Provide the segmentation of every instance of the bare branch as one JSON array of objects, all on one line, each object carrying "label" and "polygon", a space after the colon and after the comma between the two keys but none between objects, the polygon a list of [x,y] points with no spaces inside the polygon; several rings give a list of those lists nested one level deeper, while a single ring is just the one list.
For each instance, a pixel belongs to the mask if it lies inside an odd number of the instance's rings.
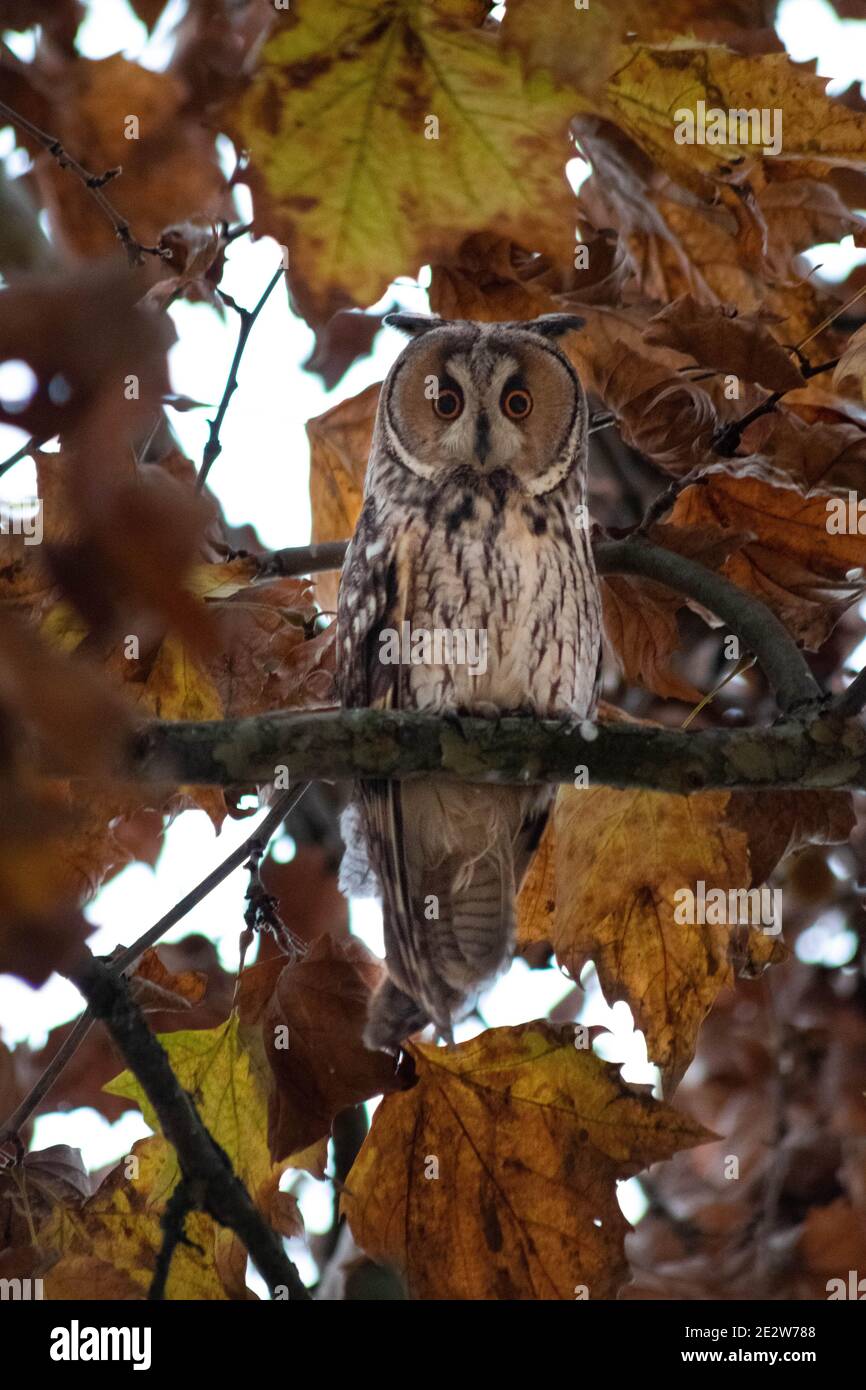
[{"label": "bare branch", "polygon": [[196,481],[196,491],[202,491],[211,467],[222,451],[220,436],[221,427],[231,399],[238,385],[237,372],[251,332],[258,316],[277,282],[286,273],[281,265],[274,274],[253,310],[248,310],[237,304],[230,294],[219,290],[221,299],[239,315],[240,325],[237,343],[224,390],[216,415],[210,423],[209,435],[204,451],[202,465]]},{"label": "bare branch", "polygon": [[101,190],[106,184],[121,174],[122,170],[118,167],[96,175],[90,172],[67,152],[59,140],[43,130],[4,102],[0,101],[0,115],[33,138],[55,159],[61,168],[69,169],[77,175],[91,196],[110,221],[118,239],[124,247],[131,267],[142,264],[144,255],[153,255],[163,259],[168,253],[160,248],[146,246],[134,237],[129,223],[117,210]]}]

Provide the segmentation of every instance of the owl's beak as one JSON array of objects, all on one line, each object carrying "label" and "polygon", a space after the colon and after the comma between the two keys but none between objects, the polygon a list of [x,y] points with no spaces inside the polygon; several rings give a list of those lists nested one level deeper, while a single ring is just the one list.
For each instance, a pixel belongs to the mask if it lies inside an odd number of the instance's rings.
[{"label": "owl's beak", "polygon": [[479,462],[483,467],[489,455],[491,447],[489,419],[485,411],[480,410],[477,417],[475,432],[475,453]]}]

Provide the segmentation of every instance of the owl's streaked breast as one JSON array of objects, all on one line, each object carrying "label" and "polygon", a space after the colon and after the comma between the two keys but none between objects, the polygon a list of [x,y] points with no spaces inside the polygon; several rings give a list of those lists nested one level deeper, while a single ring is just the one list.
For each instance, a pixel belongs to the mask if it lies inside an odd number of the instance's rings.
[{"label": "owl's streaked breast", "polygon": [[448,665],[431,662],[409,666],[403,674],[404,704],[421,709],[490,707],[529,710],[541,717],[572,713],[582,715],[590,711],[598,657],[600,618],[597,588],[586,531],[576,527],[563,500],[548,505],[513,494],[499,509],[482,496],[473,497],[471,515],[460,519],[460,505],[440,512],[432,522],[416,517],[409,525],[414,566],[410,589],[413,598],[404,615],[414,630],[470,630],[483,636],[486,650],[475,674],[469,663]]}]

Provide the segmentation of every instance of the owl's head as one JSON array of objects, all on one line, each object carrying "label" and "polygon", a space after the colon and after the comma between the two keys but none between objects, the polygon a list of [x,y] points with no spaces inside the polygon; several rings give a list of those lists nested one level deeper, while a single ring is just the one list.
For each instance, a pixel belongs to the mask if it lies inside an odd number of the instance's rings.
[{"label": "owl's head", "polygon": [[575,372],[555,341],[565,333],[582,327],[584,321],[571,314],[550,314],[529,322],[485,323],[446,320],[405,313],[387,315],[385,322],[411,334],[412,339],[393,366],[383,386],[379,409],[381,440],[390,456],[418,477],[443,485],[451,473],[506,476],[526,495],[540,496],[557,488],[586,457],[587,409],[584,391]]}]

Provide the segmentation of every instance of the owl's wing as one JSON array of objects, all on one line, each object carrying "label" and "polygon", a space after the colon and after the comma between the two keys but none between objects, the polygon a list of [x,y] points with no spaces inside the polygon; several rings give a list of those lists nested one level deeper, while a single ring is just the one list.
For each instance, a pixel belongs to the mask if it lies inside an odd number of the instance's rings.
[{"label": "owl's wing", "polygon": [[[401,624],[412,611],[415,569],[412,532],[383,523],[372,498],[367,498],[344,563],[338,606],[338,687],[343,707],[401,708],[405,671],[401,665],[383,663],[380,636],[386,628],[401,633]],[[394,976],[416,999],[423,998],[425,974],[420,957],[418,929],[413,917],[411,892],[406,859],[400,782],[366,778],[358,784],[360,819],[370,861],[380,885],[385,913],[388,962]]]},{"label": "owl's wing", "polygon": [[407,569],[400,550],[406,535],[383,523],[372,498],[368,497],[347,551],[340,583],[338,607],[337,685],[343,707],[389,707],[393,704],[394,686],[399,683],[400,666],[384,664],[380,659],[381,648],[380,635],[384,629],[399,627],[400,612],[405,610],[405,600],[401,603],[400,588],[407,578],[398,571]]}]

